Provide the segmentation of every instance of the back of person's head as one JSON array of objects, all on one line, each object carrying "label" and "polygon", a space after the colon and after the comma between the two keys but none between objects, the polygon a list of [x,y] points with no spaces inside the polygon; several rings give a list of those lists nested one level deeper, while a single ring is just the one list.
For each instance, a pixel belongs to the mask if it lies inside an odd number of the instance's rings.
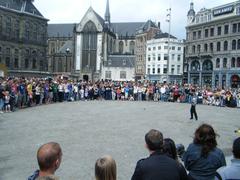
[{"label": "back of person's head", "polygon": [[214,130],[213,127],[207,124],[202,124],[197,128],[195,132],[194,143],[202,146],[202,150],[201,155],[203,156],[207,156],[209,152],[213,150],[217,145],[216,137],[217,135]]},{"label": "back of person's head", "polygon": [[53,169],[57,170],[60,165],[62,156],[62,152],[61,148],[59,144],[55,142],[50,142],[41,146],[38,150],[37,154],[37,158],[40,170],[42,171],[46,171],[52,169]]},{"label": "back of person's head", "polygon": [[240,159],[240,137],[238,137],[238,138],[234,140],[233,145],[233,149],[232,147],[233,154],[235,158]]},{"label": "back of person's head", "polygon": [[163,148],[163,136],[161,132],[157,130],[153,129],[149,131],[145,136],[145,141],[147,146],[150,151],[155,151],[164,149]]},{"label": "back of person's head", "polygon": [[176,160],[178,159],[177,154],[176,146],[174,141],[170,138],[165,138],[164,141],[164,146],[163,150],[164,148],[164,153],[169,157],[175,160]]},{"label": "back of person's head", "polygon": [[111,156],[107,155],[97,159],[97,160],[95,164],[95,176],[96,180],[116,180],[117,172],[116,163],[114,159]]}]

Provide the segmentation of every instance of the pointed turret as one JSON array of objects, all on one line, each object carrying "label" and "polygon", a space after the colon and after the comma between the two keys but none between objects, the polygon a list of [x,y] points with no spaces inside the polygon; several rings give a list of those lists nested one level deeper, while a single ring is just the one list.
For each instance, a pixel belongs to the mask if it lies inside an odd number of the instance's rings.
[{"label": "pointed turret", "polygon": [[105,23],[109,25],[107,26],[110,26],[110,21],[111,23],[110,19],[110,15],[109,4],[109,0],[107,0],[106,8],[105,15]]},{"label": "pointed turret", "polygon": [[188,24],[192,23],[194,21],[195,17],[194,4],[192,1],[190,4],[190,10],[189,10],[187,15],[188,19]]}]

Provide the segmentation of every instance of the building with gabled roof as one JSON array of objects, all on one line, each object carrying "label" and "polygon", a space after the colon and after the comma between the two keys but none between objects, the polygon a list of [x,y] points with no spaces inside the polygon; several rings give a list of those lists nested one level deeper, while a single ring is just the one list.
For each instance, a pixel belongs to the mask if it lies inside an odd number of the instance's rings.
[{"label": "building with gabled roof", "polygon": [[18,76],[44,76],[44,74],[48,74],[47,71],[48,70],[47,66],[46,49],[47,45],[46,41],[47,35],[47,19],[40,13],[31,0],[14,0],[8,1],[4,0],[0,0],[0,63],[6,66],[9,75]]}]

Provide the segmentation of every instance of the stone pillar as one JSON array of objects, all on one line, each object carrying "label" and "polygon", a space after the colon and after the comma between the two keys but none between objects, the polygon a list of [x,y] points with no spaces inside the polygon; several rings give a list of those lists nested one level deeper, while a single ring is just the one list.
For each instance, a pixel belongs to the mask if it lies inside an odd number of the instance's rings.
[{"label": "stone pillar", "polygon": [[212,89],[216,88],[215,87],[215,74],[213,70],[212,75]]},{"label": "stone pillar", "polygon": [[199,86],[202,87],[202,71],[200,71],[199,74]]},{"label": "stone pillar", "polygon": [[76,58],[75,69],[76,71],[80,71],[81,67],[81,56],[82,52],[81,54],[82,46],[81,48],[82,44],[82,35],[78,34],[77,33],[76,42],[76,46],[75,57],[76,55],[75,60]]},{"label": "stone pillar", "polygon": [[188,73],[188,84],[191,84],[191,76],[189,70]]},{"label": "stone pillar", "polygon": [[218,77],[219,75],[219,81],[218,85],[221,89],[222,87],[222,73],[220,71]]},{"label": "stone pillar", "polygon": [[230,86],[230,74],[228,73],[226,73],[226,88],[229,88]]}]

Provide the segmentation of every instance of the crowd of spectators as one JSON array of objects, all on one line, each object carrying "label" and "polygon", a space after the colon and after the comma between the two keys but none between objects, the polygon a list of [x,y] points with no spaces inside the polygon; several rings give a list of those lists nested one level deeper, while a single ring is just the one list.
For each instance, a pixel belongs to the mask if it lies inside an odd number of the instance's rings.
[{"label": "crowd of spectators", "polygon": [[[163,134],[160,131],[153,129],[146,133],[145,138],[145,146],[149,153],[149,156],[138,161],[132,176],[131,180],[188,180],[240,180],[240,137],[235,139],[233,143],[232,150],[233,156],[232,163],[226,166],[225,157],[221,149],[217,147],[216,133],[212,126],[208,124],[202,124],[195,131],[192,144],[190,143],[185,153],[183,154],[182,161],[180,161],[174,141],[170,138],[163,138]],[[62,159],[62,151],[60,145],[54,142],[50,142],[41,146],[37,153],[37,157],[39,168],[40,169],[35,171],[33,175],[29,176],[27,180],[56,180],[60,178],[54,175],[61,163]],[[117,180],[117,163],[109,154],[98,159],[95,164],[95,180]]]},{"label": "crowd of spectators", "polygon": [[106,80],[100,80],[95,82],[77,81],[60,78],[53,79],[49,78],[42,79],[38,78],[23,78],[10,78],[0,79],[0,112],[8,112],[27,107],[39,105],[66,101],[91,100],[106,100],[152,101],[173,102],[186,103],[190,103],[194,94],[197,95],[197,100],[198,104],[212,105],[222,107],[226,106],[229,107],[240,107],[240,89],[218,89],[202,88],[188,84],[181,85],[175,84],[161,84],[156,82],[144,81],[139,82],[127,81],[123,82]]}]

